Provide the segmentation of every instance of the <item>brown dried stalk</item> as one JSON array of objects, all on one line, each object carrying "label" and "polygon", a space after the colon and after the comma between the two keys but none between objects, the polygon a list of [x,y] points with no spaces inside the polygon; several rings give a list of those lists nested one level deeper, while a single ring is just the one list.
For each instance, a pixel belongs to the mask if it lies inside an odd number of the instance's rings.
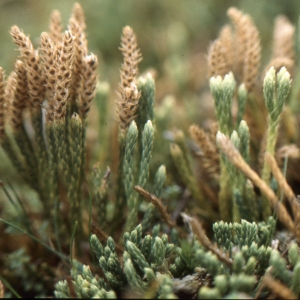
[{"label": "brown dried stalk", "polygon": [[171,227],[176,227],[176,225],[169,214],[168,215],[167,210],[165,206],[164,207],[160,199],[158,199],[155,195],[151,194],[140,186],[135,186],[134,189],[143,197],[150,202],[158,209],[162,216],[165,222]]},{"label": "brown dried stalk", "polygon": [[16,60],[15,67],[13,75],[12,80],[13,95],[11,99],[7,99],[10,103],[10,116],[12,123],[14,129],[18,129],[22,127],[23,115],[24,110],[28,104],[29,98],[27,86],[27,76],[26,72],[25,65],[21,60]]},{"label": "brown dried stalk", "polygon": [[44,99],[44,84],[43,86],[44,79],[43,79],[41,67],[39,63],[40,59],[38,52],[34,50],[34,49],[30,40],[17,26],[12,26],[10,33],[12,37],[14,42],[18,45],[21,55],[24,60],[26,67],[28,87],[28,92],[30,96],[31,106],[34,108],[39,108]]},{"label": "brown dried stalk", "polygon": [[98,62],[97,58],[94,54],[90,54],[92,55],[85,56],[83,62],[83,78],[86,79],[82,81],[80,97],[80,106],[79,108],[83,119],[87,117],[87,114],[90,109],[92,101],[95,95],[96,91],[96,86],[98,78],[97,71]]},{"label": "brown dried stalk", "polygon": [[62,31],[63,29],[61,21],[61,15],[59,11],[58,10],[54,10],[51,15],[50,18],[49,31],[49,35],[51,39],[55,45],[59,45],[62,43],[63,35]]},{"label": "brown dried stalk", "polygon": [[277,181],[279,185],[279,186],[285,194],[290,203],[293,210],[293,213],[296,214],[296,213],[300,208],[297,203],[293,201],[296,197],[291,188],[288,184],[286,180],[280,170],[273,155],[271,153],[267,152],[265,154],[265,160],[269,166],[273,175]]},{"label": "brown dried stalk", "polygon": [[279,185],[279,186],[286,196],[289,202],[292,209],[293,214],[295,221],[295,227],[296,233],[295,233],[298,240],[300,241],[300,208],[296,197],[294,193],[284,177],[279,168],[274,157],[271,153],[267,152],[266,151],[265,158],[265,159],[270,168],[273,175],[277,181]]},{"label": "brown dried stalk", "polygon": [[119,86],[118,94],[120,99],[116,101],[118,118],[119,118],[119,124],[122,131],[126,129],[134,118],[137,110],[140,96],[140,94],[137,89],[136,82],[136,76],[138,72],[138,64],[141,60],[141,56],[140,51],[138,47],[135,34],[131,27],[127,26],[123,28],[123,33],[121,39],[121,47],[119,48],[122,52],[123,56],[123,63],[120,71],[121,79]]},{"label": "brown dried stalk", "polygon": [[194,124],[194,125],[190,126],[189,130],[191,137],[197,144],[203,153],[201,155],[201,159],[203,168],[207,171],[208,174],[214,178],[218,178],[219,176],[220,169],[219,162],[219,153],[216,144],[211,140],[209,135],[201,128],[198,126]]},{"label": "brown dried stalk", "polygon": [[0,281],[0,298],[4,298],[5,290],[4,286],[1,280]]},{"label": "brown dried stalk", "polygon": [[1,66],[0,68],[0,140],[1,140],[4,134],[5,115],[5,89],[4,76],[4,72]]},{"label": "brown dried stalk", "polygon": [[277,215],[279,219],[291,232],[295,234],[295,226],[292,220],[283,204],[278,201],[278,199],[271,188],[259,177],[257,173],[253,171],[250,167],[244,160],[237,149],[234,146],[230,140],[223,134],[219,132],[217,135],[217,141],[218,145],[223,152],[226,156],[229,161],[237,168],[247,177],[260,189],[262,193],[268,200],[272,206]]},{"label": "brown dried stalk", "polygon": [[195,218],[190,217],[182,212],[182,217],[190,224],[193,232],[196,236],[199,241],[205,248],[209,250],[217,256],[220,261],[224,263],[230,268],[232,267],[232,260],[224,253],[217,247],[213,245],[207,237],[204,230],[199,221]]},{"label": "brown dried stalk", "polygon": [[263,285],[268,287],[271,292],[274,293],[282,299],[298,299],[298,298],[288,287],[278,280],[274,279],[268,271],[264,276],[263,279],[262,283]]}]

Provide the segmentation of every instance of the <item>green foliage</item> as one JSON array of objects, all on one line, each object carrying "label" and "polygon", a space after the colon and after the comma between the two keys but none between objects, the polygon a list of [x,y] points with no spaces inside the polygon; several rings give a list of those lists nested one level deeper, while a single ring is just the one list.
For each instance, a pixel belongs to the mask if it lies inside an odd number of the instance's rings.
[{"label": "green foliage", "polygon": [[[80,105],[85,95],[92,96],[94,91],[79,91],[84,84],[80,84],[72,96],[74,101],[67,104],[65,118],[49,120],[51,100],[47,92],[43,93],[44,101],[34,112],[29,106],[20,121],[21,127],[16,129],[3,118],[5,108],[10,107],[6,119],[11,120],[15,109],[10,102],[3,104],[1,97],[14,97],[9,94],[18,90],[10,85],[3,90],[0,82],[0,144],[18,177],[11,185],[1,169],[0,174],[4,178],[3,191],[15,212],[3,213],[8,221],[0,218],[1,223],[9,227],[4,230],[1,245],[0,297],[2,292],[2,283],[13,295],[38,296],[48,297],[53,295],[58,298],[98,298],[102,299],[133,298],[169,299],[259,298],[277,295],[265,282],[266,275],[280,282],[290,293],[300,297],[300,260],[298,244],[293,241],[284,252],[276,237],[277,223],[266,197],[260,195],[252,183],[215,142],[210,109],[199,82],[199,74],[192,73],[189,64],[194,68],[194,57],[184,56],[189,39],[187,28],[179,22],[166,27],[166,41],[159,37],[165,52],[169,48],[170,58],[166,53],[152,54],[151,61],[155,62],[159,56],[166,56],[164,63],[138,77],[137,61],[131,61],[133,52],[138,46],[122,39],[121,51],[128,52],[122,66],[119,86],[126,98],[124,103],[116,101],[120,109],[129,110],[119,117],[129,116],[128,127],[117,125],[111,112],[112,93],[117,82],[98,81],[94,104],[89,118],[80,114]],[[245,162],[259,170],[264,136],[266,131],[266,150],[274,156],[277,142],[279,146],[290,140],[286,121],[280,133],[279,124],[291,87],[290,74],[285,67],[277,70],[273,67],[267,71],[262,87],[257,84],[259,92],[249,89],[244,79],[247,68],[240,74],[235,70],[221,76],[213,76],[208,80],[219,131],[225,134]],[[266,187],[289,198],[287,185],[272,179],[269,164],[262,160],[262,178]],[[194,122],[208,128],[204,145],[197,145],[185,135],[186,127]],[[190,223],[184,225],[183,211],[191,214],[202,225],[200,235]],[[107,65],[107,52],[102,58],[105,69],[118,70],[114,63]],[[264,124],[262,107],[268,111],[267,127],[254,124]],[[295,230],[292,234],[297,235],[299,216],[293,211]],[[139,102],[127,107],[133,92]],[[297,83],[292,92],[293,106],[299,87]],[[93,76],[84,77],[85,65],[78,77],[90,80]],[[42,88],[47,87],[49,77],[43,76]],[[46,71],[45,58],[41,53],[41,65]],[[146,194],[138,194],[135,188],[137,184]],[[109,14],[115,21],[118,13],[113,10]],[[177,10],[166,4],[159,4],[160,7]],[[150,37],[146,34],[140,37],[143,43]],[[297,178],[287,172],[287,180]],[[199,112],[199,92],[201,96],[201,112]],[[16,230],[26,236],[22,240]],[[203,156],[205,146],[209,157]],[[151,14],[154,7],[147,3]],[[55,92],[60,91],[56,81]],[[55,49],[60,54],[61,45]],[[85,53],[84,59],[92,57]],[[104,74],[110,77],[109,72],[105,70]],[[79,53],[77,49],[70,57]]]}]

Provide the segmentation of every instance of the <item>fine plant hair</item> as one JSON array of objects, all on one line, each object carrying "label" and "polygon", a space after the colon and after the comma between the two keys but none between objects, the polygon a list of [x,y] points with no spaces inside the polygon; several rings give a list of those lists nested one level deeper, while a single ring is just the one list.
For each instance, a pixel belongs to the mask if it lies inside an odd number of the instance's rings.
[{"label": "fine plant hair", "polygon": [[[208,46],[207,63],[209,97],[195,95],[212,103],[211,119],[203,120],[191,103],[179,103],[175,95],[165,95],[169,84],[174,86],[179,77],[184,83],[177,92],[190,100],[189,82],[183,64],[177,60],[187,41],[185,29],[178,24],[168,30],[172,50],[167,64],[170,80],[157,75],[159,68],[139,71],[143,51],[133,27],[121,28],[119,83],[107,83],[98,72],[98,57],[89,50],[87,27],[82,7],[76,2],[66,27],[58,10],[51,13],[48,32],[41,32],[38,46],[16,25],[11,27],[10,34],[20,53],[9,75],[0,66],[0,145],[16,177],[12,181],[10,172],[1,172],[0,186],[13,211],[1,212],[0,220],[2,228],[0,290],[0,297],[17,297],[98,298],[205,299],[280,298],[300,299],[300,212],[298,190],[299,150],[297,125],[300,70],[294,41],[295,27],[285,16],[278,16],[274,22],[273,45],[268,64],[261,66],[261,38],[254,19],[233,6],[226,13],[230,24],[222,27],[218,37]],[[181,36],[172,37],[178,30]]]}]

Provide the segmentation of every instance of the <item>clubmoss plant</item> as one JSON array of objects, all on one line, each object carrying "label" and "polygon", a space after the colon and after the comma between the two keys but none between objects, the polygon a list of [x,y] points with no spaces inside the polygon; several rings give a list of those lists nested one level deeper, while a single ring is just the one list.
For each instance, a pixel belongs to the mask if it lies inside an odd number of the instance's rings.
[{"label": "clubmoss plant", "polygon": [[[179,24],[168,27],[168,42],[172,48],[171,55],[166,61],[167,72],[172,73],[169,80],[158,75],[159,70],[147,70],[139,76],[139,65],[142,56],[133,27],[125,26],[122,30],[120,51],[123,57],[116,96],[112,92],[116,83],[98,79],[98,57],[88,51],[84,13],[78,2],[74,7],[65,32],[59,10],[52,13],[48,32],[42,32],[37,48],[20,28],[13,26],[9,32],[21,55],[8,77],[0,67],[0,145],[20,179],[12,181],[2,172],[0,185],[15,213],[0,213],[2,235],[1,252],[0,297],[11,296],[73,298],[149,298],[153,299],[278,298],[298,299],[300,295],[300,210],[297,197],[299,146],[290,144],[298,139],[295,123],[287,121],[290,116],[296,117],[295,99],[299,88],[298,79],[291,86],[292,65],[297,59],[293,48],[294,26],[284,17],[278,17],[275,22],[273,49],[269,64],[260,76],[260,35],[250,16],[235,8],[229,8],[227,12],[232,26],[226,24],[207,52],[210,95],[204,100],[212,103],[211,119],[194,118],[197,112],[186,112],[189,125],[181,123],[183,107],[191,109],[192,104],[182,106],[177,97],[192,99],[200,95],[189,92],[188,58],[180,61],[181,53],[186,47],[186,29]],[[175,95],[168,95],[168,84],[173,85],[177,79],[184,82]],[[191,139],[184,133],[188,126]],[[177,29],[183,36],[173,36]],[[285,103],[293,105],[285,109]]]}]

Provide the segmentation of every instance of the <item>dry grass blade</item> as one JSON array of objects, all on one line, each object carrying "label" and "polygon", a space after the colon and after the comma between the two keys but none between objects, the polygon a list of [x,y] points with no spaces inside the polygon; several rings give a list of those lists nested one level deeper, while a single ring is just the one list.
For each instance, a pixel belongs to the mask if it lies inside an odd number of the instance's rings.
[{"label": "dry grass blade", "polygon": [[277,181],[280,187],[287,197],[290,203],[293,210],[294,215],[295,214],[299,211],[299,207],[296,201],[295,202],[296,197],[291,188],[284,177],[278,166],[274,157],[271,153],[267,152],[265,154],[265,159],[271,170],[273,175]]},{"label": "dry grass blade", "polygon": [[223,134],[219,132],[217,135],[217,141],[218,145],[223,152],[226,156],[229,161],[237,168],[257,186],[261,191],[263,195],[267,198],[277,215],[279,219],[291,232],[295,234],[295,226],[291,218],[283,204],[278,201],[278,199],[271,188],[259,177],[257,173],[253,171],[250,167],[244,160],[237,149],[234,146],[230,140]]},{"label": "dry grass blade", "polygon": [[263,278],[262,284],[269,288],[272,293],[274,293],[282,299],[298,299],[298,297],[286,286],[280,282],[280,281],[273,278],[270,273],[266,273],[264,277]]},{"label": "dry grass blade", "polygon": [[161,214],[165,222],[171,227],[176,227],[176,224],[172,221],[171,217],[167,212],[166,207],[162,204],[160,199],[158,199],[155,195],[151,194],[147,191],[139,186],[135,186],[134,189],[142,196],[147,200],[153,204],[159,211]]},{"label": "dry grass blade", "polygon": [[1,280],[0,281],[0,298],[4,298],[5,291],[4,286]]},{"label": "dry grass blade", "polygon": [[228,267],[232,268],[232,260],[224,253],[217,247],[213,245],[207,237],[203,228],[196,218],[194,218],[190,217],[183,213],[182,212],[182,217],[190,224],[193,232],[196,236],[200,243],[206,248],[216,255],[221,262],[225,263]]},{"label": "dry grass blade", "polygon": [[267,152],[265,156],[266,161],[270,168],[273,175],[277,181],[281,189],[287,197],[288,200],[292,209],[293,215],[294,216],[295,228],[296,232],[295,233],[296,236],[298,241],[300,241],[300,208],[298,202],[294,193],[284,177],[278,166],[274,157],[274,156]]}]

